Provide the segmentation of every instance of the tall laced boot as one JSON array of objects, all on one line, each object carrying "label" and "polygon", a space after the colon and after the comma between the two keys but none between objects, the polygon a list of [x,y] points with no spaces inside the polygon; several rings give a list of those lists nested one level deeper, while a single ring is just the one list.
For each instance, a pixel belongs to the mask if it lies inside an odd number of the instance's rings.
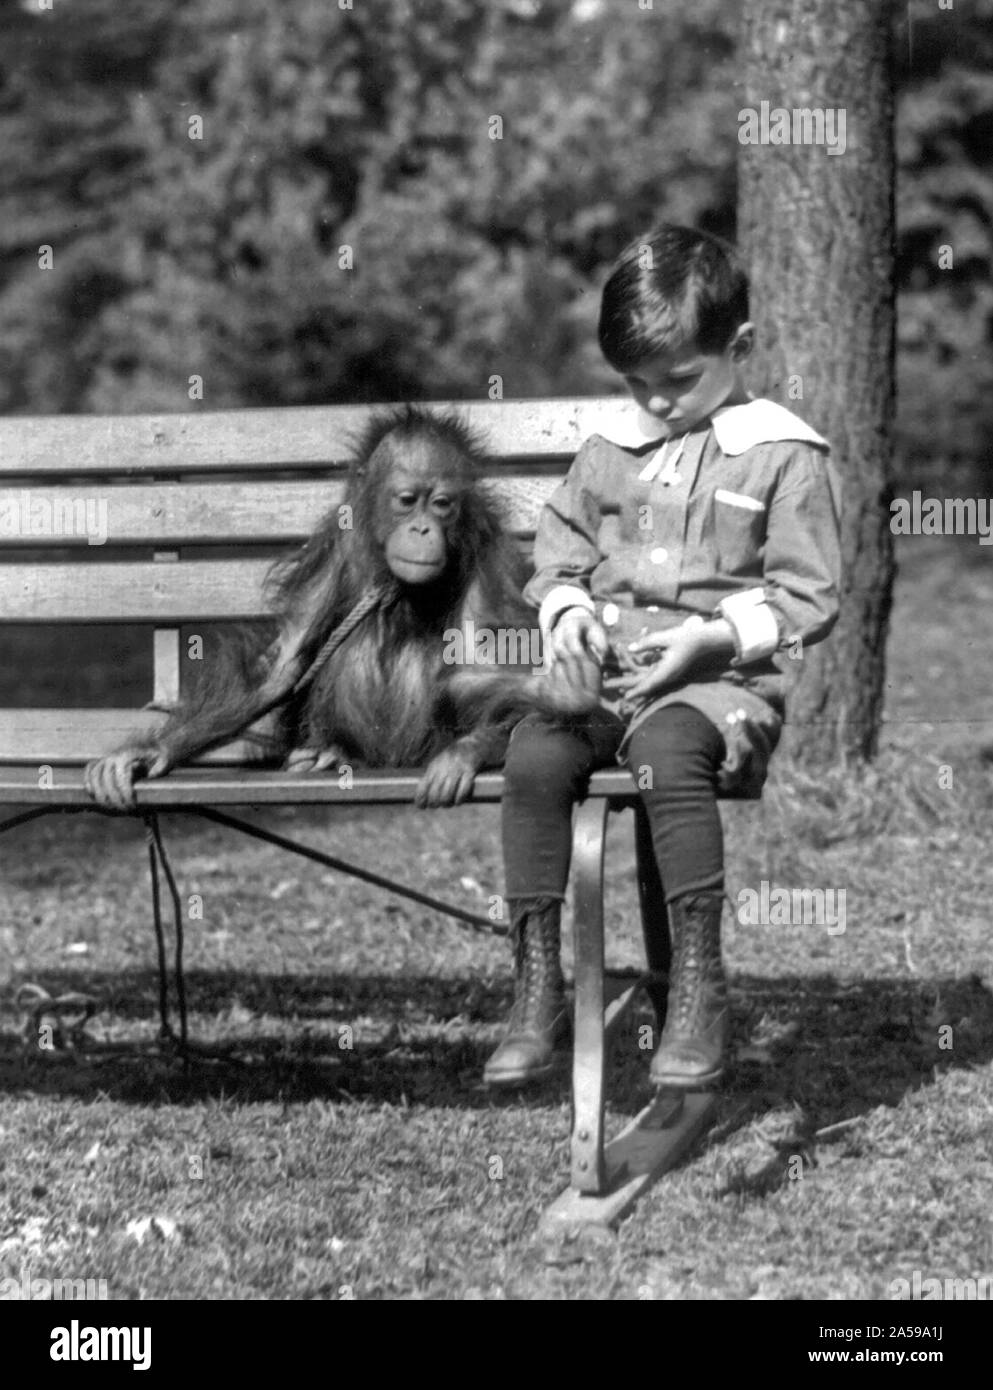
[{"label": "tall laced boot", "polygon": [[720,934],[723,899],[719,893],[698,893],[679,898],[669,904],[673,951],[666,1020],[658,1049],[651,1062],[650,1079],[656,1086],[674,1089],[695,1090],[713,1086],[723,1075],[730,1034],[730,1017],[726,982],[722,968]]},{"label": "tall laced boot", "polygon": [[483,1082],[493,1086],[520,1086],[548,1076],[553,1070],[553,1056],[557,1045],[569,1040],[570,1030],[560,958],[560,929],[561,903],[555,899],[540,897],[511,900],[511,935],[515,964],[515,997],[504,1038],[485,1064]]}]

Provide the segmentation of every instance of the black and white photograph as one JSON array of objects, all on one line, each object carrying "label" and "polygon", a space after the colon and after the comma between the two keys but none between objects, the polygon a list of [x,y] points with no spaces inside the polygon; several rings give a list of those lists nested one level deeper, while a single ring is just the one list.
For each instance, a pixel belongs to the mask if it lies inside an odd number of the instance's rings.
[{"label": "black and white photograph", "polygon": [[[232,1304],[263,1303],[258,1335],[305,1303],[622,1302],[743,1305],[722,1337],[691,1315],[716,1370],[752,1337],[788,1372],[819,1362],[969,1364],[965,1350],[993,1288],[993,0],[0,0],[0,1302],[34,1305],[12,1339],[41,1376],[184,1371],[184,1339]],[[347,1308],[313,1328],[355,1330]]]}]

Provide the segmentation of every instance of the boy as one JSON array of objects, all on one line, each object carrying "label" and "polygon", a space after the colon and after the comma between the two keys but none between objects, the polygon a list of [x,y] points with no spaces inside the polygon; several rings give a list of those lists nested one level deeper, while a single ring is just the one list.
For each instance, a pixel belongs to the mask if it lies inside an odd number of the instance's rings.
[{"label": "boy", "polygon": [[650,1070],[655,1085],[689,1090],[716,1084],[724,1071],[730,1023],[719,941],[724,885],[723,840],[716,793],[747,795],[760,790],[782,727],[785,678],[771,659],[776,651],[823,640],[836,620],[840,558],[835,487],[824,440],[789,411],[769,401],[748,399],[741,372],[753,344],[746,278],[730,246],[699,231],[666,224],[624,250],[603,290],[599,327],[600,348],[641,406],[648,444],[631,449],[593,435],[541,515],[535,546],[535,573],[525,593],[538,607],[551,662],[575,663],[588,652],[605,668],[603,710],[584,720],[525,719],[514,731],[505,766],[503,845],[516,974],[515,1000],[505,1037],[486,1065],[484,1080],[493,1085],[522,1085],[551,1072],[555,1047],[568,1033],[559,951],[559,919],[569,871],[572,809],[594,769],[622,760],[635,772],[645,803],[671,924],[673,955],[666,1024]]}]

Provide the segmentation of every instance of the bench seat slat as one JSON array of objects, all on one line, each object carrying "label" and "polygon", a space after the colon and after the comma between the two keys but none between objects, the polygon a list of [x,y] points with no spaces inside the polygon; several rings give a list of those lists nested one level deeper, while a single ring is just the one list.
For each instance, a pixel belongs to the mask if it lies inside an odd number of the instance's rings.
[{"label": "bench seat slat", "polygon": [[262,586],[271,564],[266,560],[199,560],[176,563],[135,562],[107,563],[0,564],[0,623],[97,622],[127,622],[144,621],[177,624],[193,621],[238,620],[261,616],[271,611],[263,599]]},{"label": "bench seat slat", "polygon": [[[339,462],[348,454],[355,436],[366,425],[371,410],[383,407],[322,406],[270,408],[154,415],[17,417],[0,418],[0,475],[187,473],[219,468],[244,469],[318,465]],[[632,419],[636,407],[625,396],[566,401],[551,399],[431,403],[431,410],[454,409],[485,434],[489,449],[502,458],[569,458],[586,437],[619,418]]]},{"label": "bench seat slat", "polygon": [[[194,768],[172,773],[167,778],[136,784],[138,806],[153,809],[178,809],[199,805],[341,805],[409,804],[421,774],[416,770],[355,771],[352,788],[342,788],[337,773],[319,773],[300,776],[278,771]],[[92,806],[82,786],[82,769],[75,767],[55,767],[52,789],[39,788],[36,766],[0,767],[0,805]],[[593,774],[590,793],[634,802],[638,794],[628,772],[613,769]],[[486,772],[477,778],[472,799],[477,802],[497,802],[503,793],[503,775],[498,772]]]}]

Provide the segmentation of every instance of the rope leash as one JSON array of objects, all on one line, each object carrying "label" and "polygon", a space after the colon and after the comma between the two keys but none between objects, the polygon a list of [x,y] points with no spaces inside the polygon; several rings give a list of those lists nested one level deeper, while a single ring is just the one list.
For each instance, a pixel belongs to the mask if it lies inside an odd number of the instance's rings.
[{"label": "rope leash", "polygon": [[[188,1066],[191,1055],[235,1061],[229,1054],[190,1045],[184,963],[185,942],[181,901],[174,873],[163,842],[158,816],[151,812],[142,812],[148,854],[159,982],[158,1001],[161,1040],[169,1042]],[[399,585],[392,579],[367,589],[343,620],[327,637],[313,660],[292,688],[291,697],[299,694],[310,686],[327,663],[364,619],[373,611],[389,606],[399,594]],[[38,1020],[45,1014],[56,1017],[67,1016],[66,1032],[75,1042],[85,1024],[100,1005],[91,996],[68,994],[54,998],[38,985],[23,985],[17,996],[17,1006],[28,1015],[26,1037],[38,1027]],[[179,1019],[179,1035],[172,1026],[169,1003],[169,976],[166,944],[162,916],[160,870],[166,882],[173,909],[174,933],[174,977]],[[42,813],[38,810],[13,818],[0,828],[4,829]]]},{"label": "rope leash", "polygon": [[[208,1049],[190,1048],[188,1029],[188,1011],[184,967],[184,932],[181,901],[174,873],[163,842],[158,816],[153,812],[142,813],[149,861],[153,917],[159,981],[158,1000],[161,1039],[172,1044],[187,1064],[192,1050],[203,1056],[221,1056]],[[372,612],[393,602],[400,591],[396,581],[391,579],[367,589],[343,620],[328,636],[307,669],[294,685],[290,696],[296,696],[309,687],[326,664],[364,619]],[[179,1019],[178,1036],[172,1024],[169,1003],[169,977],[166,943],[162,917],[160,871],[166,882],[173,909],[174,935],[174,957],[173,970]]]},{"label": "rope leash", "polygon": [[[158,817],[153,813],[143,813],[148,851],[152,892],[153,920],[156,940],[159,983],[160,1040],[169,1044],[187,1068],[193,1058],[239,1066],[248,1065],[232,1052],[219,1048],[211,1048],[189,1042],[188,1009],[184,969],[184,933],[181,902],[175,877],[162,837]],[[174,957],[174,973],[179,1022],[178,1036],[172,1025],[169,1007],[169,985],[166,942],[162,919],[159,872],[160,867],[166,882],[172,903],[175,938]]]},{"label": "rope leash", "polygon": [[292,695],[296,696],[308,687],[331,658],[368,614],[375,609],[388,607],[399,596],[399,586],[395,580],[391,579],[368,588],[343,620],[328,636],[310,665],[293,687]]},{"label": "rope leash", "polygon": [[[229,1054],[189,1044],[188,1011],[184,970],[184,932],[181,901],[174,873],[163,842],[158,815],[152,812],[142,812],[148,853],[159,984],[158,1001],[161,1039],[171,1044],[187,1065],[194,1054],[201,1057],[234,1060]],[[399,595],[399,584],[391,579],[367,589],[342,621],[326,638],[312,661],[293,687],[289,698],[295,697],[310,686],[331,658],[370,613],[388,607]],[[169,1000],[169,971],[162,913],[160,871],[166,882],[173,909],[174,935],[173,971],[179,1020],[178,1035],[172,1024]],[[506,934],[506,927],[498,923],[485,922],[474,914],[465,912],[455,915],[447,905],[408,889],[406,895],[446,912],[463,926],[477,931],[488,930],[498,935]],[[289,843],[285,846],[321,862],[326,858],[318,852]]]},{"label": "rope leash", "polygon": [[[175,878],[162,840],[158,817],[153,813],[145,813],[143,817],[149,860],[152,894],[153,921],[156,940],[159,984],[160,1037],[177,1048],[184,1061],[188,1061],[188,1013],[183,965],[184,939],[181,904]],[[169,985],[165,938],[162,921],[159,874],[160,865],[168,887],[173,906],[175,941],[174,968],[179,1019],[179,1036],[173,1029],[169,1012]]]},{"label": "rope leash", "polygon": [[27,1046],[37,1045],[46,1018],[54,1019],[55,1023],[51,1026],[51,1041],[46,1045],[55,1050],[79,1047],[83,1041],[85,1024],[100,1009],[100,1001],[92,995],[76,991],[53,996],[41,986],[34,983],[23,983],[15,994],[15,1009],[27,1015],[22,1037]]}]

